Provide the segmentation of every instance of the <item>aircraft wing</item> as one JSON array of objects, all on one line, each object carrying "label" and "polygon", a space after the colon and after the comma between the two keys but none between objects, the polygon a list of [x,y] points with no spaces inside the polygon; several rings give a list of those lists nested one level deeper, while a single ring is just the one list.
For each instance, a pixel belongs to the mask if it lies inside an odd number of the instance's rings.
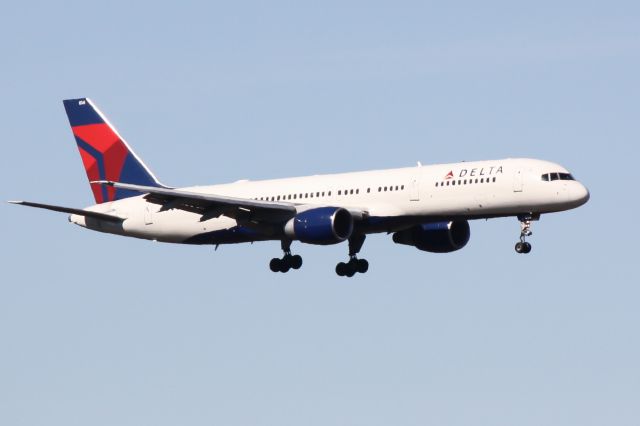
[{"label": "aircraft wing", "polygon": [[65,213],[88,217],[103,220],[118,222],[122,222],[124,218],[109,214],[85,210],[83,209],[74,208],[52,205],[32,202],[24,201],[9,201],[9,203],[44,209]]},{"label": "aircraft wing", "polygon": [[273,222],[291,219],[296,213],[296,207],[292,204],[252,200],[243,198],[232,197],[166,188],[129,184],[111,181],[95,181],[90,182],[117,188],[139,192],[145,194],[144,198],[149,202],[162,205],[160,212],[172,209],[179,209],[202,215],[199,221],[205,221],[223,215],[239,220],[253,220]]}]

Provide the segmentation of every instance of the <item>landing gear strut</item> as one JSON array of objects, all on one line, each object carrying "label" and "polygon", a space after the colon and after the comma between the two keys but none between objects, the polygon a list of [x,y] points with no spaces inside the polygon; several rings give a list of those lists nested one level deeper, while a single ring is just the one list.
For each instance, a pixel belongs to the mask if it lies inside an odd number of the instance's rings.
[{"label": "landing gear strut", "polygon": [[352,277],[357,273],[367,273],[369,266],[367,259],[358,259],[357,254],[361,249],[366,237],[364,234],[353,235],[349,240],[349,255],[350,259],[347,263],[343,262],[338,263],[335,269],[338,276]]},{"label": "landing gear strut", "polygon": [[526,242],[526,237],[530,236],[532,235],[531,226],[531,222],[534,220],[538,220],[540,216],[528,215],[521,215],[517,217],[520,222],[521,231],[520,236],[520,241],[515,244],[515,250],[517,253],[524,254],[530,253],[532,247],[530,243]]},{"label": "landing gear strut", "polygon": [[286,273],[291,269],[298,270],[302,265],[302,259],[300,255],[292,255],[290,250],[291,242],[290,240],[281,240],[281,247],[284,253],[282,258],[272,258],[269,265],[272,272],[279,272]]}]

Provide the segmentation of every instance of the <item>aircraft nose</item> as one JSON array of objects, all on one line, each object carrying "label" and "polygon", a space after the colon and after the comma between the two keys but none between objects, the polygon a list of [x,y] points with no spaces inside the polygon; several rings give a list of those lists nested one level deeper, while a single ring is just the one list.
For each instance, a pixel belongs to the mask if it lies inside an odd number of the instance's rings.
[{"label": "aircraft nose", "polygon": [[576,202],[578,205],[582,205],[586,203],[590,198],[590,194],[588,190],[583,184],[579,183],[577,184],[573,192],[573,197]]}]

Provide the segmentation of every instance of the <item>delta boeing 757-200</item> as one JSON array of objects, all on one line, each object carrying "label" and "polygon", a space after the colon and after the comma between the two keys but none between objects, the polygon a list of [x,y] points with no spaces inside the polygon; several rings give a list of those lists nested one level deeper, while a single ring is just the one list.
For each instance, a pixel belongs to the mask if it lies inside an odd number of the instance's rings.
[{"label": "delta boeing 757-200", "polygon": [[327,245],[348,241],[349,262],[339,262],[335,268],[337,275],[350,277],[368,270],[368,261],[357,257],[368,233],[389,233],[395,243],[408,245],[427,252],[446,253],[463,248],[470,239],[469,220],[514,216],[520,221],[520,237],[514,248],[519,253],[530,253],[531,245],[525,238],[531,235],[531,222],[539,219],[541,214],[563,211],[583,205],[589,198],[589,191],[559,164],[535,159],[509,159],[424,166],[394,169],[257,181],[243,180],[228,184],[174,188],[161,184],[89,98],[64,100],[64,106],[96,201],[95,205],[82,209],[22,201],[12,203],[68,213],[71,222],[91,230],[163,242],[214,245],[274,240],[280,241],[284,257],[271,259],[270,269],[277,273],[301,268],[302,258],[291,253],[291,243],[296,240],[306,244]]}]

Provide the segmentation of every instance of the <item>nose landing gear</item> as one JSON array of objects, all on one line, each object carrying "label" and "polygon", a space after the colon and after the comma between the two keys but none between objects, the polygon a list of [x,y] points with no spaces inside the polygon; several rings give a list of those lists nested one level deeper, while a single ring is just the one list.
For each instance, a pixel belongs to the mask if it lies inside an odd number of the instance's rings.
[{"label": "nose landing gear", "polygon": [[352,236],[349,240],[349,254],[350,260],[347,262],[341,262],[337,264],[335,270],[337,275],[340,276],[353,277],[357,273],[367,273],[369,266],[367,259],[358,259],[357,256],[366,238],[365,234]]},{"label": "nose landing gear", "polygon": [[282,240],[281,245],[284,255],[282,258],[272,258],[269,264],[271,271],[275,272],[279,272],[286,273],[291,269],[298,270],[302,265],[302,259],[300,255],[292,255],[290,250],[291,242],[290,240]]},{"label": "nose landing gear", "polygon": [[531,222],[539,219],[539,215],[521,215],[517,217],[520,222],[521,231],[520,236],[520,241],[516,243],[515,248],[515,252],[522,254],[526,254],[531,252],[532,247],[530,243],[525,241],[527,237],[532,235],[531,226]]}]

